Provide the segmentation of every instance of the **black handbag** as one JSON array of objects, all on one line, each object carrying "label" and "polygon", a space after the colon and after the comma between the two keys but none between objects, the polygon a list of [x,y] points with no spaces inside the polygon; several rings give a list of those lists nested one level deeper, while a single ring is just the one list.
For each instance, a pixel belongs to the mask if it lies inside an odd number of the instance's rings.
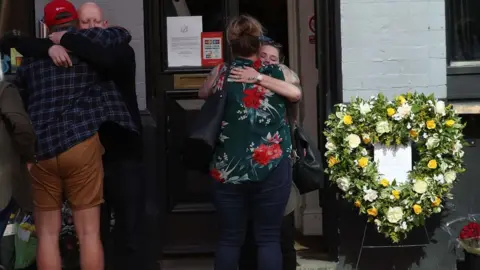
[{"label": "black handbag", "polygon": [[[209,172],[209,165],[212,159],[220,132],[222,122],[227,98],[226,84],[229,74],[229,67],[222,67],[227,70],[224,73],[224,82],[221,90],[216,91],[208,97],[197,116],[196,120],[184,142],[183,161],[185,166],[189,169],[205,172]],[[219,70],[218,76],[214,82],[212,87],[215,87],[221,76],[222,70]]]},{"label": "black handbag", "polygon": [[324,188],[324,178],[323,157],[320,151],[315,146],[304,130],[296,122],[293,112],[292,111],[296,108],[293,108],[294,104],[290,104],[287,110],[288,117],[290,125],[293,156],[294,160],[293,165],[293,180],[300,193],[303,194]]}]

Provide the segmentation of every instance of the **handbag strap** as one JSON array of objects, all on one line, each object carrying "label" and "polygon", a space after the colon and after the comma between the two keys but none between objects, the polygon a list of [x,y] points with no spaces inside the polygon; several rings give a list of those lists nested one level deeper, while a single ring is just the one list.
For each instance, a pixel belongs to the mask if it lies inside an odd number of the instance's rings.
[{"label": "handbag strap", "polygon": [[296,162],[299,158],[297,151],[297,142],[295,139],[295,130],[298,124],[297,123],[297,117],[299,108],[298,101],[297,103],[293,103],[288,101],[286,101],[286,114],[289,125],[290,133],[291,137],[292,151],[291,157],[294,162]]}]

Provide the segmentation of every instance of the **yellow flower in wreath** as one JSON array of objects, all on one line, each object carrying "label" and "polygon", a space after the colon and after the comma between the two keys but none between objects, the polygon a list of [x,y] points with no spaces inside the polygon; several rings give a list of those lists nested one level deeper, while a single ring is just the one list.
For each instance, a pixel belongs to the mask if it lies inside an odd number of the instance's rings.
[{"label": "yellow flower in wreath", "polygon": [[398,200],[400,197],[400,191],[398,190],[394,190],[393,189],[392,194],[394,197],[394,199]]},{"label": "yellow flower in wreath", "polygon": [[388,108],[387,110],[387,114],[389,117],[393,116],[396,112],[396,110],[392,108]]},{"label": "yellow flower in wreath", "polygon": [[426,121],[427,130],[428,129],[435,129],[436,127],[435,121],[433,120],[430,120]]},{"label": "yellow flower in wreath", "polygon": [[413,206],[413,210],[416,215],[418,215],[422,213],[422,207],[420,205],[416,204]]},{"label": "yellow flower in wreath", "polygon": [[397,99],[402,105],[407,102],[406,101],[405,97],[401,95],[400,97],[399,95]]},{"label": "yellow flower in wreath", "polygon": [[359,159],[358,162],[358,166],[362,168],[365,168],[368,164],[368,159],[367,157],[363,157]]},{"label": "yellow flower in wreath", "polygon": [[328,167],[330,168],[339,163],[339,160],[332,156],[330,158],[329,156],[328,163]]},{"label": "yellow flower in wreath", "polygon": [[378,215],[377,209],[374,207],[371,208],[367,210],[368,215],[375,217]]},{"label": "yellow flower in wreath", "polygon": [[450,127],[454,126],[455,122],[454,120],[447,120],[445,123],[446,126],[450,128]]},{"label": "yellow flower in wreath", "polygon": [[358,200],[356,201],[355,201],[354,205],[358,208],[362,207],[361,206],[361,202]]},{"label": "yellow flower in wreath", "polygon": [[418,132],[415,130],[413,129],[409,131],[409,133],[412,138],[416,138],[418,136]]},{"label": "yellow flower in wreath", "polygon": [[380,180],[380,184],[384,187],[388,187],[390,183],[389,182],[387,179],[384,178]]},{"label": "yellow flower in wreath", "polygon": [[432,202],[432,206],[437,207],[438,207],[441,203],[442,202],[440,198],[436,197],[434,201]]},{"label": "yellow flower in wreath", "polygon": [[429,161],[427,165],[428,167],[428,168],[432,169],[436,169],[438,164],[437,165],[437,161],[434,159],[433,159]]},{"label": "yellow flower in wreath", "polygon": [[351,125],[353,122],[352,117],[349,115],[345,115],[343,118],[343,123],[346,125]]}]

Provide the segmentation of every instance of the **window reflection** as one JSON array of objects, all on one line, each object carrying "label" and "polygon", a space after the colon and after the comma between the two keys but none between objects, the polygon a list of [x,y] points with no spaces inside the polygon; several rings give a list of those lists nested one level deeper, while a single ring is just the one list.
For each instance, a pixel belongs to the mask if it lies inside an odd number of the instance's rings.
[{"label": "window reflection", "polygon": [[452,0],[450,9],[451,11],[451,35],[452,39],[451,56],[451,61],[476,61],[480,60],[480,1],[476,0]]},{"label": "window reflection", "polygon": [[223,13],[222,0],[164,0],[165,6],[166,17],[181,16],[202,16],[203,24],[203,32],[224,32]]}]

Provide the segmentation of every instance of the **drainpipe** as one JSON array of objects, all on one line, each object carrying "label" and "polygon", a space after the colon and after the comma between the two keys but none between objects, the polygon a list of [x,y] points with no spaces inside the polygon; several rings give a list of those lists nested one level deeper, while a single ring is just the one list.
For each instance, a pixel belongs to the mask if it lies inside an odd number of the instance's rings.
[{"label": "drainpipe", "polygon": [[[315,3],[317,38],[317,58],[318,75],[319,81],[317,87],[317,94],[318,146],[322,153],[326,152],[325,145],[326,141],[323,133],[328,115],[332,112],[334,104],[342,102],[341,52],[340,17],[340,5],[338,0],[316,0]],[[330,184],[327,174],[324,178],[325,188],[321,194],[319,202],[323,210],[323,234],[327,244],[329,260],[334,261],[338,261],[339,249],[340,242],[339,235],[338,195],[338,189]],[[323,166],[326,167],[325,161]]]}]

